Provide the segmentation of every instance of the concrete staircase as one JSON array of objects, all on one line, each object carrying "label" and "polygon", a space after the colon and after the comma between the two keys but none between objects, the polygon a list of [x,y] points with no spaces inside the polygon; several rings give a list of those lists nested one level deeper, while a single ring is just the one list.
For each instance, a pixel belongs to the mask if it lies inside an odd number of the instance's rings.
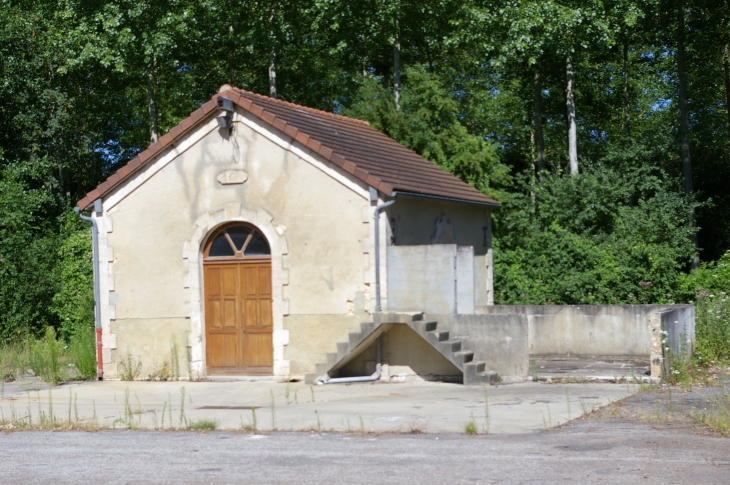
[{"label": "concrete staircase", "polygon": [[439,326],[438,321],[425,321],[422,313],[381,313],[373,315],[374,321],[361,324],[361,332],[350,332],[348,342],[341,342],[337,344],[337,352],[327,353],[327,363],[316,364],[316,372],[305,375],[305,383],[314,384],[317,379],[335,377],[338,369],[340,369],[373,343],[381,335],[397,324],[406,324],[463,373],[463,384],[468,385],[490,384],[498,381],[498,373],[486,369],[486,363],[481,361],[474,361],[474,352],[466,349],[467,343],[467,338],[461,337],[451,337],[448,329]]}]

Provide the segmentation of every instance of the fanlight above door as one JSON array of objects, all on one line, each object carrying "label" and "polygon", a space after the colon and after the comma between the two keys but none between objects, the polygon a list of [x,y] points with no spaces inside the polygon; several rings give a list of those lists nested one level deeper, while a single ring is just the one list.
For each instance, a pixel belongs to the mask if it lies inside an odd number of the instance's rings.
[{"label": "fanlight above door", "polygon": [[251,226],[240,224],[227,226],[223,228],[211,238],[211,242],[208,243],[205,255],[205,260],[222,260],[258,258],[269,258],[271,253],[269,245],[265,237],[261,234],[259,230]]}]

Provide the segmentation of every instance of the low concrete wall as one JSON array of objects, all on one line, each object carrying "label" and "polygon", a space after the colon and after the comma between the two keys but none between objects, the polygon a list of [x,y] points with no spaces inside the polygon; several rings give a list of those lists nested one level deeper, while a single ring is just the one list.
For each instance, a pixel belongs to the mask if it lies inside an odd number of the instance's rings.
[{"label": "low concrete wall", "polygon": [[439,245],[405,246],[387,246],[387,311],[421,311],[441,313],[456,313],[455,287],[457,246],[444,244]]},{"label": "low concrete wall", "polygon": [[474,360],[487,362],[487,369],[497,371],[502,379],[506,381],[522,381],[529,373],[528,316],[517,314],[489,315],[453,315],[440,315],[428,314],[424,317],[428,320],[436,320],[441,328],[448,329],[451,338],[461,337],[466,339],[464,348],[474,352]]},{"label": "low concrete wall", "polygon": [[671,369],[672,361],[676,359],[683,359],[688,362],[695,350],[695,316],[694,305],[677,305],[676,307],[664,309],[651,314],[649,319],[651,334],[651,372],[652,376],[666,375]]},{"label": "low concrete wall", "polygon": [[387,311],[407,312],[418,311],[437,314],[474,314],[476,305],[487,304],[487,276],[486,256],[475,256],[473,246],[458,246],[450,244],[436,244],[412,246],[387,246]]},{"label": "low concrete wall", "polygon": [[481,306],[476,309],[478,314],[493,315],[516,314],[526,316],[528,321],[529,351],[531,357],[607,357],[628,358],[639,357],[648,358],[651,352],[651,332],[649,318],[651,313],[685,309],[686,305],[508,305],[500,306]]}]

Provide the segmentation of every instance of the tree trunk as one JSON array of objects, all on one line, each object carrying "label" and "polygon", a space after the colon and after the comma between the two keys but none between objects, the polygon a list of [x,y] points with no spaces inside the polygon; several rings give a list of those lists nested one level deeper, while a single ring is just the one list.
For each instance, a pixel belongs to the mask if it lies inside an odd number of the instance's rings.
[{"label": "tree trunk", "polygon": [[148,64],[147,69],[147,86],[148,108],[150,123],[150,143],[152,144],[158,141],[159,137],[158,120],[158,112],[155,97],[155,82],[154,75],[156,60],[154,56]]},{"label": "tree trunk", "polygon": [[[681,151],[684,179],[685,191],[687,195],[692,195],[692,177],[690,153],[688,137],[689,133],[689,125],[687,91],[684,45],[685,41],[685,32],[684,9],[683,0],[678,0],[677,5],[678,12],[677,59],[677,64],[679,83],[679,103],[680,113]],[[690,210],[688,225],[692,228],[696,227],[695,214],[694,206]],[[699,255],[696,251],[692,261],[692,270],[699,269]],[[698,239],[696,234],[691,237],[697,251],[698,245]]]},{"label": "tree trunk", "polygon": [[539,66],[536,65],[534,69],[534,78],[533,82],[534,92],[534,129],[535,127],[534,138],[535,145],[537,152],[537,169],[539,177],[541,181],[544,179],[545,159],[544,140],[542,126],[542,98],[541,75]]},{"label": "tree trunk", "polygon": [[[724,46],[722,62],[723,72],[723,76],[725,95],[726,132],[726,136],[728,137],[728,148],[730,152],[730,64],[728,49],[728,43],[726,42]],[[726,21],[724,21],[722,26],[726,25]]]},{"label": "tree trunk", "polygon": [[394,94],[396,110],[400,112],[401,79],[401,67],[400,58],[401,48],[398,30],[396,26],[396,31],[394,45]]},{"label": "tree trunk", "polygon": [[269,26],[270,30],[269,34],[271,45],[269,59],[268,75],[269,83],[269,96],[273,98],[277,98],[276,79],[276,60],[275,37],[273,24],[275,13],[272,7],[269,19]]},{"label": "tree trunk", "polygon": [[623,89],[624,93],[623,106],[623,126],[625,134],[628,139],[631,135],[630,125],[629,96],[629,73],[628,50],[628,41],[625,39],[623,49]]},{"label": "tree trunk", "polygon": [[577,128],[575,116],[575,106],[573,80],[573,62],[572,55],[566,56],[566,78],[567,82],[566,93],[567,118],[568,122],[568,150],[570,171],[571,175],[578,175],[579,169],[577,151]]},{"label": "tree trunk", "polygon": [[235,50],[234,29],[233,25],[229,25],[229,32],[228,65],[228,83],[235,86]]},{"label": "tree trunk", "polygon": [[269,96],[273,98],[277,98],[276,79],[276,64],[275,62],[276,58],[276,54],[275,49],[273,46],[270,51],[268,72],[269,82]]}]

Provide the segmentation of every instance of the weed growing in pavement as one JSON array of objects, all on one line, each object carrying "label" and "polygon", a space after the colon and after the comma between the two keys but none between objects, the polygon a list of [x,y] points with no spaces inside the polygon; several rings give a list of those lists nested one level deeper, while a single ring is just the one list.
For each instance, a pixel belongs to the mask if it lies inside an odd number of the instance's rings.
[{"label": "weed growing in pavement", "polygon": [[218,425],[218,421],[214,419],[204,419],[206,418],[194,421],[187,421],[186,426],[186,430],[208,431],[212,431],[217,429]]},{"label": "weed growing in pavement", "polygon": [[478,426],[474,419],[473,413],[470,420],[465,424],[464,429],[465,434],[470,435],[477,435],[478,433]]},{"label": "weed growing in pavement", "polygon": [[285,391],[285,399],[286,405],[289,405],[290,403],[290,381],[287,381]]},{"label": "weed growing in pavement", "polygon": [[154,361],[153,366],[152,372],[148,376],[148,380],[153,381],[166,381],[171,380],[172,375],[171,368],[170,364],[168,360],[164,360],[161,365]]},{"label": "weed growing in pavement", "polygon": [[132,408],[130,402],[130,395],[129,386],[125,390],[123,413],[116,421],[115,419],[115,424],[120,423],[129,428],[133,429],[137,427],[137,422],[136,424],[134,420]]},{"label": "weed growing in pavement", "polygon": [[725,375],[722,382],[722,389],[718,391],[710,402],[706,410],[699,411],[695,410],[693,418],[696,423],[710,428],[713,432],[725,435],[730,435],[730,392],[728,378],[726,378],[730,373]]},{"label": "weed growing in pavement", "polygon": [[547,418],[546,420],[545,414],[541,412],[543,420],[543,425],[544,429],[547,429],[552,428],[552,423],[550,410],[548,405],[546,405],[547,413]]},{"label": "weed growing in pavement", "polygon": [[315,413],[317,421],[317,432],[320,433],[321,433],[321,423],[320,416],[318,410],[315,409]]},{"label": "weed growing in pavement", "polygon": [[490,426],[490,421],[489,402],[487,386],[483,385],[484,394],[485,400],[485,421],[484,430],[485,434],[489,434]]},{"label": "weed growing in pavement", "polygon": [[122,357],[119,364],[121,370],[119,374],[119,378],[124,381],[134,381],[140,375],[142,365],[141,361],[137,356],[136,361],[129,348],[128,347],[126,353]]},{"label": "weed growing in pavement", "polygon": [[570,401],[569,390],[566,386],[565,390],[567,407],[568,419],[569,421],[571,418],[571,410]]},{"label": "weed growing in pavement", "polygon": [[358,415],[360,426],[360,432],[364,434],[365,433],[364,422],[364,421],[361,415]]},{"label": "weed growing in pavement", "polygon": [[584,398],[579,398],[579,400],[581,407],[583,415],[585,415],[589,414],[588,407],[586,403]]},{"label": "weed growing in pavement", "polygon": [[192,365],[192,349],[190,346],[186,346],[185,349],[186,367],[188,378],[188,380],[197,380],[199,379],[194,379]]},{"label": "weed growing in pavement", "polygon": [[255,408],[252,407],[251,410],[252,414],[251,419],[251,424],[244,424],[242,416],[240,418],[241,423],[239,428],[243,431],[248,432],[257,433],[257,418]]},{"label": "weed growing in pavement", "polygon": [[182,385],[180,390],[181,396],[181,402],[179,418],[179,425],[181,428],[185,422],[186,424],[186,418],[184,409],[185,405],[185,387],[183,386]]},{"label": "weed growing in pavement", "polygon": [[312,399],[312,402],[315,402],[315,395],[313,386],[310,386],[311,395]]},{"label": "weed growing in pavement", "polygon": [[271,420],[272,430],[276,431],[276,418],[275,401],[274,397],[273,390],[270,390],[271,402]]},{"label": "weed growing in pavement", "polygon": [[535,359],[530,359],[529,374],[533,381],[537,382],[539,377],[538,372],[538,367]]},{"label": "weed growing in pavement", "polygon": [[174,334],[171,338],[170,349],[171,355],[170,359],[171,373],[171,380],[175,381],[179,380],[180,375],[179,370],[179,361],[178,346],[176,338]]},{"label": "weed growing in pavement", "polygon": [[165,415],[167,408],[168,404],[167,401],[164,401],[161,415],[161,428],[164,429]]},{"label": "weed growing in pavement", "polygon": [[405,429],[405,433],[410,434],[421,434],[425,433],[428,424],[428,420],[423,420],[416,418],[410,421]]}]

